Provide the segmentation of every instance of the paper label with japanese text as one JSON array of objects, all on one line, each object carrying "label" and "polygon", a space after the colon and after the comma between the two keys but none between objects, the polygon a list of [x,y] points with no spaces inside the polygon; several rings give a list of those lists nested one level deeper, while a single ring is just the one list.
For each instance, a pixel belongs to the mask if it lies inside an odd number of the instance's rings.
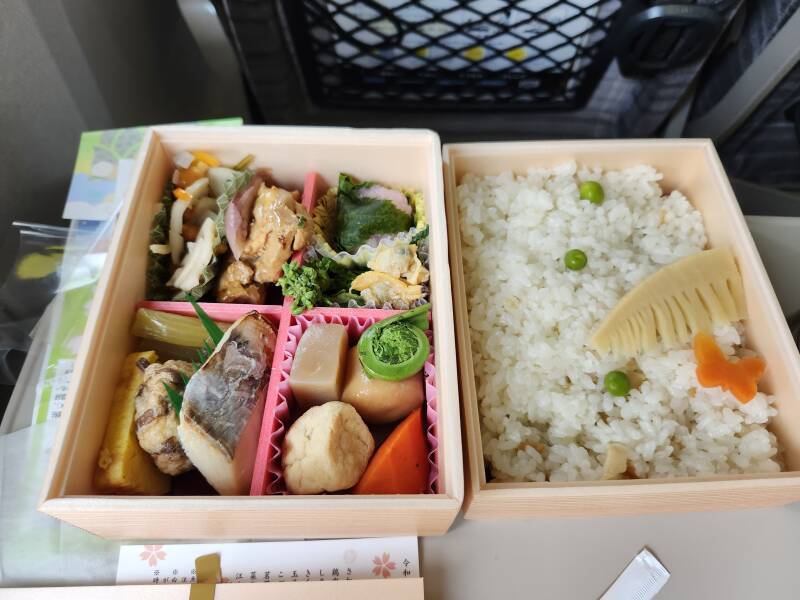
[{"label": "paper label with japanese text", "polygon": [[64,405],[66,399],[69,382],[73,371],[75,361],[72,359],[59,359],[56,363],[56,373],[53,383],[51,400],[49,405],[47,418],[48,420],[60,418]]},{"label": "paper label with japanese text", "polygon": [[220,553],[223,583],[320,581],[365,579],[414,578],[420,577],[417,537],[276,542],[186,544],[146,545],[124,545],[120,550],[116,584],[167,584],[196,582],[195,561],[198,556]]}]

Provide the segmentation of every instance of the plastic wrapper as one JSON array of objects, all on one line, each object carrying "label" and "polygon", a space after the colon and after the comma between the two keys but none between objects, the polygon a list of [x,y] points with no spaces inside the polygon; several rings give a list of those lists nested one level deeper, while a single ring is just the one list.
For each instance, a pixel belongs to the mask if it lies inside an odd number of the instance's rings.
[{"label": "plastic wrapper", "polygon": [[[30,345],[34,328],[48,306],[61,288],[66,276],[65,249],[70,232],[67,228],[16,221],[13,225],[19,234],[19,243],[15,260],[7,277],[0,289],[0,383],[7,385],[14,384]],[[85,236],[76,242],[82,253],[87,245]],[[88,255],[82,260],[73,262],[75,267],[89,259]]]},{"label": "plastic wrapper", "polygon": [[47,339],[44,362],[37,388],[32,423],[40,423],[60,415],[68,383],[86,324],[90,307],[114,229],[113,222],[74,221],[69,229],[57,287],[54,291],[50,312],[52,317]]},{"label": "plastic wrapper", "polygon": [[55,420],[20,430],[14,433],[0,436],[0,587],[56,585],[114,584],[119,542],[107,541],[38,512],[37,507],[52,445],[58,425]]},{"label": "plastic wrapper", "polygon": [[[6,280],[0,288],[0,349],[5,354],[11,350],[26,351],[30,344],[30,335],[36,323],[58,290],[60,284],[64,246],[69,232],[65,228],[14,222],[14,227],[19,231],[19,243],[15,261]],[[13,379],[9,380],[8,375],[3,373],[3,383],[13,383]]]}]

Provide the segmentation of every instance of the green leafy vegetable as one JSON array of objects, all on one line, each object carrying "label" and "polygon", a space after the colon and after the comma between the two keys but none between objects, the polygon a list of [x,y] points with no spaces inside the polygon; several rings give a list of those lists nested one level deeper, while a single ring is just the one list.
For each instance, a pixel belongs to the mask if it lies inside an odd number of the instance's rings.
[{"label": "green leafy vegetable", "polygon": [[363,304],[364,302],[363,298],[358,294],[343,290],[343,291],[334,294],[329,297],[330,302],[337,304],[341,306],[347,306],[351,300],[359,304]]},{"label": "green leafy vegetable", "polygon": [[[167,300],[171,297],[166,285],[171,275],[171,258],[169,254],[157,254],[151,251],[148,255],[148,262],[146,274],[146,298],[150,300]],[[149,236],[149,245],[164,245],[168,243],[169,221],[171,208],[174,201],[173,191],[174,187],[173,183],[168,183],[161,198],[158,210],[153,219]]]},{"label": "green leafy vegetable", "polygon": [[430,351],[430,344],[424,332],[428,327],[428,315],[431,304],[426,304],[411,310],[375,323],[363,333],[357,345],[359,358],[366,374],[371,377],[392,381],[397,381],[408,378],[422,369]]},{"label": "green leafy vegetable", "polygon": [[225,212],[236,193],[241,189],[248,184],[252,176],[252,172],[248,170],[242,171],[235,171],[225,184],[223,193],[218,196],[216,200],[217,208],[217,213],[214,219],[218,234],[218,238],[222,243],[226,238],[224,220]]},{"label": "green leafy vegetable", "polygon": [[252,162],[255,158],[253,154],[248,154],[244,157],[237,163],[232,168],[237,171],[244,171]]},{"label": "green leafy vegetable", "polygon": [[340,248],[348,252],[354,252],[372,236],[376,234],[389,233],[395,233],[408,230],[413,224],[411,216],[395,207],[391,201],[358,196],[358,190],[374,185],[371,181],[355,184],[347,174],[340,174],[339,179],[336,208],[336,219],[337,241]]},{"label": "green leafy vegetable", "polygon": [[293,297],[292,310],[293,314],[301,314],[304,310],[313,308],[321,299],[322,295],[317,278],[317,271],[307,266],[301,266],[293,260],[283,265],[283,276],[278,279],[277,284],[281,287],[283,295]]},{"label": "green leafy vegetable", "polygon": [[163,384],[166,390],[169,399],[175,412],[176,416],[179,415],[182,405],[183,398],[181,393],[178,392],[173,388],[165,382]]},{"label": "green leafy vegetable", "polygon": [[[195,373],[206,362],[224,336],[224,331],[209,316],[190,294],[187,299],[192,305],[202,325],[203,325],[210,337],[213,345],[206,340],[203,342],[203,346],[198,350],[199,363],[192,362]],[[168,384],[164,383],[169,399],[177,416],[182,408],[183,395]],[[184,373],[179,373],[184,386],[188,385],[189,380]]]},{"label": "green leafy vegetable", "polygon": [[353,280],[360,272],[345,267],[326,257],[324,257],[316,261],[308,263],[317,270],[321,289],[326,294],[332,291],[345,290],[349,290],[351,284]]},{"label": "green leafy vegetable", "polygon": [[214,320],[210,318],[207,314],[192,296],[188,296],[188,300],[192,305],[201,323],[209,335],[215,346],[219,343],[224,335],[224,331],[220,328]]},{"label": "green leafy vegetable", "polygon": [[412,237],[409,243],[412,244],[417,244],[421,241],[428,237],[429,231],[429,227],[427,224],[423,229],[415,233]]},{"label": "green leafy vegetable", "polygon": [[292,261],[283,265],[284,275],[276,282],[281,288],[284,295],[293,297],[292,310],[293,314],[299,314],[316,306],[328,306],[334,303],[339,304],[347,304],[350,299],[361,301],[361,297],[350,293],[349,288],[352,281],[358,273],[339,264],[326,257],[316,260],[310,261],[303,267]]}]

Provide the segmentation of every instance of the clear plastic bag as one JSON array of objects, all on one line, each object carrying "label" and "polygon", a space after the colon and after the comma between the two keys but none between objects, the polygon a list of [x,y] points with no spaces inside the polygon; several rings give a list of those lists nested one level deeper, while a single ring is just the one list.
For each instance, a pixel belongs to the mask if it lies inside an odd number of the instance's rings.
[{"label": "clear plastic bag", "polygon": [[73,221],[70,228],[63,259],[58,289],[51,305],[51,315],[43,351],[45,355],[36,391],[32,422],[39,423],[60,417],[67,388],[88,316],[89,308],[94,296],[96,284],[102,270],[114,229],[114,220],[105,222],[91,221]]},{"label": "clear plastic bag", "polygon": [[13,226],[19,233],[19,242],[15,260],[5,282],[0,287],[0,384],[9,385],[14,384],[25,357],[25,353],[29,350],[34,329],[48,306],[59,292],[91,284],[97,280],[105,258],[103,240],[109,238],[110,228],[108,223],[92,223],[86,228],[76,227],[69,228],[25,222],[14,222]]},{"label": "clear plastic bag", "polygon": [[37,505],[58,425],[56,420],[26,428],[8,435],[0,435],[0,533],[0,588],[8,586],[74,585],[113,585],[120,542],[105,540],[38,512]]},{"label": "clear plastic bag", "polygon": [[19,243],[15,261],[6,280],[0,288],[0,384],[14,384],[30,345],[32,331],[59,288],[64,248],[67,239],[68,228],[16,222],[12,225],[19,231]]}]

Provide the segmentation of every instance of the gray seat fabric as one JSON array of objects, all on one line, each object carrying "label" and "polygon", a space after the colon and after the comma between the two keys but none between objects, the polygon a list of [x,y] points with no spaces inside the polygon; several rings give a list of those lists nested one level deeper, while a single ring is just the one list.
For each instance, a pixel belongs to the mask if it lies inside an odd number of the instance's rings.
[{"label": "gray seat fabric", "polygon": [[[701,69],[707,57],[703,56],[689,64],[648,78],[627,78],[621,74],[615,61],[610,64],[584,108],[571,111],[521,111],[485,110],[470,112],[438,112],[415,109],[383,111],[323,108],[314,105],[306,99],[302,79],[295,69],[291,76],[276,82],[276,72],[285,72],[290,59],[292,40],[278,22],[277,3],[265,0],[219,0],[220,13],[232,38],[255,99],[266,122],[282,122],[404,127],[427,127],[437,130],[445,141],[488,139],[539,139],[649,137],[656,134]],[[695,4],[710,6],[721,13],[727,24],[740,6],[740,0],[696,0]],[[278,34],[282,42],[275,42]]]},{"label": "gray seat fabric", "polygon": [[700,86],[695,96],[691,117],[696,118],[702,116],[717,104],[738,79],[744,69],[748,67],[770,42],[787,20],[800,6],[800,0],[749,0],[742,6],[743,27],[737,39],[733,40],[721,51],[711,56],[705,66]]},{"label": "gray seat fabric", "polygon": [[[800,65],[796,65],[749,116],[741,126],[718,145],[718,150],[730,176],[761,184],[793,189],[800,188],[800,140],[794,125],[786,113],[788,108],[800,101]],[[800,7],[800,0],[761,0],[747,2],[748,15],[739,39],[719,55],[710,59],[704,70],[703,83],[697,92],[693,106],[691,118],[700,117],[716,106],[742,73],[764,50],[785,23]]]},{"label": "gray seat fabric", "polygon": [[761,184],[787,189],[800,189],[800,138],[793,122],[787,117],[786,112],[789,107],[800,102],[800,63],[792,70],[750,116],[745,123],[723,142],[718,148],[724,164],[730,176]]}]

